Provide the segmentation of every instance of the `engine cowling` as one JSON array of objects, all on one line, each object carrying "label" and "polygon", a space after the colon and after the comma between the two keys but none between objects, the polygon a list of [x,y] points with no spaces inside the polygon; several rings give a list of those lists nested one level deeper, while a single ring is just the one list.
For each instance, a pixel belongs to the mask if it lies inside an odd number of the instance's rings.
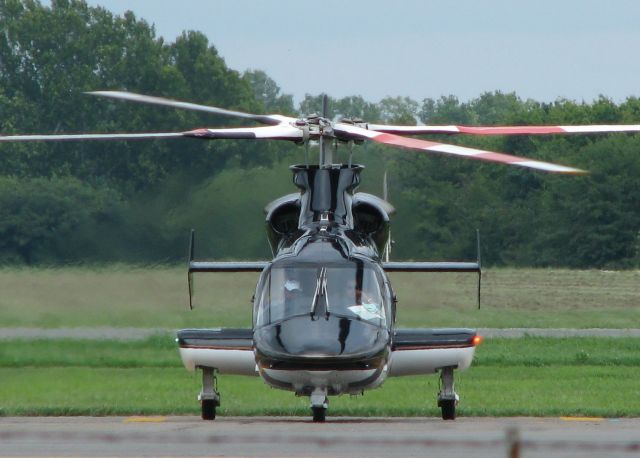
[{"label": "engine cowling", "polygon": [[283,239],[287,239],[298,231],[299,220],[300,216],[300,193],[292,193],[279,198],[268,204],[265,208],[267,231],[269,242],[273,253],[276,253]]},{"label": "engine cowling", "polygon": [[360,192],[354,194],[353,198],[352,209],[354,224],[354,230],[373,240],[377,247],[379,252],[383,251],[386,245],[389,235],[389,226],[390,216],[395,212],[395,208],[386,201],[374,195]]}]

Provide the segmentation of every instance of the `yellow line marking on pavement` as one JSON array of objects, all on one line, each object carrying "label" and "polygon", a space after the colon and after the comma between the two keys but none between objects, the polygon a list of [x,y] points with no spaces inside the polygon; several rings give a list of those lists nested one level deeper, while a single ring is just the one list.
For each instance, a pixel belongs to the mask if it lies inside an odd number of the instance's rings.
[{"label": "yellow line marking on pavement", "polygon": [[602,421],[605,419],[602,417],[579,417],[567,416],[565,417],[560,417],[561,420],[566,421],[576,421],[581,422],[579,421],[585,422],[598,421]]},{"label": "yellow line marking on pavement", "polygon": [[157,423],[166,422],[167,418],[168,417],[160,416],[153,416],[145,417],[147,416],[143,417],[129,417],[123,420],[123,423]]}]

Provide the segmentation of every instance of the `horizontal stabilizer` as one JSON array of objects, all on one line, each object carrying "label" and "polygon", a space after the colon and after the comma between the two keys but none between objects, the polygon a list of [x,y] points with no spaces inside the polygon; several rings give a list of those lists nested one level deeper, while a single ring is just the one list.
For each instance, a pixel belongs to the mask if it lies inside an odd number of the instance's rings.
[{"label": "horizontal stabilizer", "polygon": [[189,307],[193,310],[193,300],[194,290],[193,273],[214,272],[226,272],[230,273],[237,272],[262,272],[270,263],[266,261],[231,261],[227,262],[211,261],[198,261],[194,260],[195,256],[195,231],[192,229],[190,236],[190,240],[188,254],[188,275]]},{"label": "horizontal stabilizer", "polygon": [[482,267],[481,258],[480,235],[479,229],[476,230],[477,257],[476,262],[449,262],[445,261],[439,262],[383,262],[382,265],[386,272],[431,272],[478,273],[477,294],[477,305],[479,310],[481,305],[481,289]]},{"label": "horizontal stabilizer", "polygon": [[266,261],[232,261],[228,262],[206,261],[191,261],[189,264],[189,273],[212,272],[261,272],[270,263]]},{"label": "horizontal stabilizer", "polygon": [[388,272],[481,272],[481,265],[477,262],[383,262],[383,268]]}]

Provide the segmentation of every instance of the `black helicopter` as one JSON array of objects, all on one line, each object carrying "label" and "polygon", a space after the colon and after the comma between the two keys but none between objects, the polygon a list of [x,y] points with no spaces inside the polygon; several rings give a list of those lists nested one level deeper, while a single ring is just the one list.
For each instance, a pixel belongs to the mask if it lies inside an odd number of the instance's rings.
[{"label": "black helicopter", "polygon": [[[168,133],[25,135],[0,136],[0,141],[127,140],[151,138],[250,139],[289,140],[306,146],[305,163],[292,166],[293,182],[299,191],[276,199],[265,207],[268,237],[274,256],[271,261],[243,262],[219,262],[194,260],[194,231],[188,253],[189,303],[192,307],[193,272],[261,272],[254,297],[252,327],[244,329],[184,329],[176,334],[181,356],[186,369],[202,369],[203,383],[200,396],[203,420],[214,420],[220,401],[215,375],[236,374],[261,377],[270,386],[310,397],[313,421],[325,421],[329,396],[361,393],[380,386],[387,377],[440,373],[441,387],[437,400],[444,420],[455,419],[458,396],[454,389],[454,370],[462,371],[469,367],[481,338],[473,329],[400,329],[396,327],[396,297],[386,272],[472,272],[478,274],[478,296],[479,300],[481,266],[479,254],[476,262],[390,262],[390,217],[395,211],[387,199],[356,191],[363,166],[352,163],[351,153],[347,164],[335,164],[332,159],[338,144],[353,146],[366,140],[433,153],[461,156],[557,173],[580,174],[585,172],[575,168],[497,153],[401,136],[431,134],[525,135],[640,131],[640,125],[471,127],[465,126],[393,126],[369,124],[357,119],[346,119],[335,122],[326,117],[326,96],[322,116],[315,115],[299,118],[277,115],[258,115],[120,91],[97,91],[89,94],[242,118],[268,125],[264,127],[206,129]],[[308,153],[309,142],[319,142],[318,164],[310,164]]]}]

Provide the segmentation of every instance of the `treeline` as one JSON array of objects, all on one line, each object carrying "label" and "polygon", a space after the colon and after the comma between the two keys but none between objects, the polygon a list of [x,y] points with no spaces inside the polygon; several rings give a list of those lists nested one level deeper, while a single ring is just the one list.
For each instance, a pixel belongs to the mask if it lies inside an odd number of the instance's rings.
[{"label": "treeline", "polygon": [[[574,166],[591,172],[585,176],[560,176],[449,158],[426,158],[419,155],[402,155],[402,164],[395,162],[403,198],[397,203],[402,215],[411,212],[411,221],[400,216],[398,231],[413,241],[420,253],[432,252],[436,257],[446,257],[449,252],[460,256],[473,254],[474,246],[470,228],[481,228],[485,259],[492,263],[503,265],[593,267],[631,267],[640,264],[640,135],[612,134],[611,135],[573,136],[466,138],[447,139],[482,148]],[[423,103],[420,119],[427,124],[454,123],[493,125],[522,124],[548,124],[552,125],[640,123],[640,100],[634,97],[618,105],[603,96],[589,104],[563,100],[548,104],[521,100],[513,94],[485,94],[467,103],[460,103],[453,96]]]},{"label": "treeline", "polygon": [[[94,263],[120,261],[141,263],[176,262],[184,259],[189,228],[198,229],[197,253],[218,258],[262,258],[268,256],[261,209],[270,199],[293,190],[287,165],[302,161],[304,149],[287,143],[227,141],[167,140],[142,142],[5,143],[0,145],[0,264]],[[431,156],[369,144],[356,148],[356,161],[366,164],[362,189],[380,194],[383,170],[389,170],[391,202],[399,209],[391,231],[396,242],[392,257],[419,259],[462,259],[475,257],[475,228],[482,230],[484,261],[498,265],[594,267],[637,267],[640,263],[640,135],[616,135],[488,138],[441,136],[441,140],[546,160],[590,170],[591,174],[581,177],[556,176],[470,160]],[[243,125],[239,121],[169,108],[97,99],[82,92],[103,89],[126,90],[258,113],[308,114],[321,111],[321,94],[309,95],[297,106],[264,71],[253,70],[242,73],[229,69],[212,44],[199,32],[185,32],[173,42],[165,42],[148,23],[130,13],[120,17],[100,8],[88,7],[83,1],[53,0],[49,8],[34,0],[0,0],[0,134],[37,133],[179,131],[202,127]],[[356,96],[329,100],[330,116],[400,124],[541,124],[640,123],[640,100],[634,97],[618,104],[603,96],[590,103],[561,100],[546,104],[495,91],[464,102],[453,96],[417,101],[404,97],[388,97],[375,103]]]}]

